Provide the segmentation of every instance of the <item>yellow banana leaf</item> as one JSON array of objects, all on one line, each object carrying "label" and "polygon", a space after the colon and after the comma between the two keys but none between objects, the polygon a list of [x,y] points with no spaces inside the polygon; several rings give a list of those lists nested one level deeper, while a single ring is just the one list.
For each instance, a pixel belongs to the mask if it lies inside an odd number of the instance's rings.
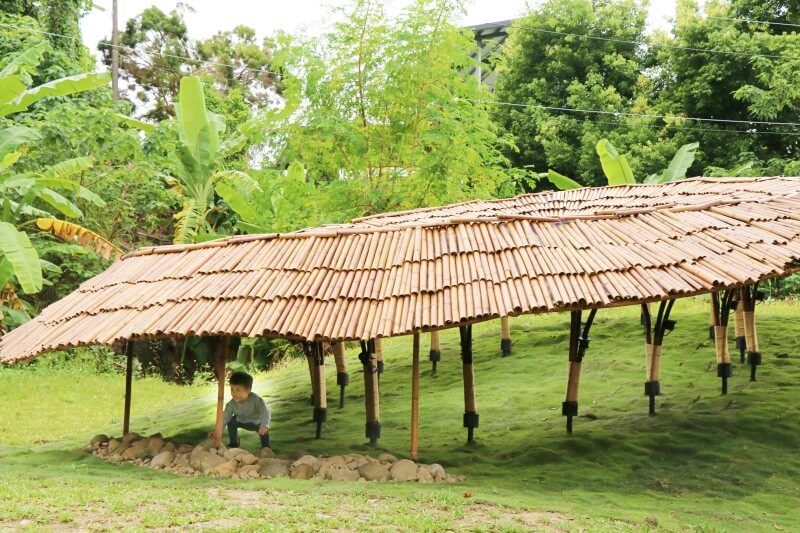
[{"label": "yellow banana leaf", "polygon": [[36,222],[37,227],[42,231],[50,233],[59,239],[63,241],[76,244],[91,249],[100,257],[107,260],[112,259],[116,260],[124,254],[122,250],[98,234],[80,225],[65,221],[56,219],[38,218]]}]

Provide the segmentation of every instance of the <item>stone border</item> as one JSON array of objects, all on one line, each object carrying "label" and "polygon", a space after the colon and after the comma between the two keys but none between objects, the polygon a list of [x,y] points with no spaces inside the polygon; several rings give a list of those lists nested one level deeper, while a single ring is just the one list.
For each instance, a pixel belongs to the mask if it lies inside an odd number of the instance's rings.
[{"label": "stone border", "polygon": [[275,455],[268,447],[255,454],[240,448],[214,447],[214,441],[209,439],[196,445],[181,443],[165,438],[159,433],[146,437],[132,432],[118,438],[110,438],[106,435],[96,435],[83,449],[105,460],[115,463],[129,463],[190,477],[205,476],[246,479],[282,477],[297,479],[311,479],[341,481],[385,481],[431,483],[459,482],[464,477],[448,474],[440,464],[419,464],[407,459],[399,459],[387,452],[376,457],[357,454],[350,454],[318,457],[299,451],[289,455]]}]

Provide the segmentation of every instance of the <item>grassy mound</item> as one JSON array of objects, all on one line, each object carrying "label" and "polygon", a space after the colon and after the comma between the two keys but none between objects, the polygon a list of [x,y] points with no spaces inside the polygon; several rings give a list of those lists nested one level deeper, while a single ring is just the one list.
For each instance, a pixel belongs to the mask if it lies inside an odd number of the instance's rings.
[{"label": "grassy mound", "polygon": [[[728,396],[720,396],[705,300],[678,301],[673,312],[679,327],[664,340],[661,387],[656,417],[647,417],[647,398],[643,395],[644,345],[636,307],[598,312],[581,377],[580,410],[573,436],[566,435],[560,409],[566,386],[568,315],[537,316],[512,319],[513,356],[501,358],[498,321],[474,326],[474,351],[478,410],[481,425],[471,446],[461,425],[463,399],[457,330],[443,333],[438,377],[431,377],[428,362],[422,364],[420,413],[420,462],[440,464],[467,479],[453,486],[334,483],[285,480],[232,481],[182,478],[132,467],[110,465],[77,450],[93,433],[119,433],[124,383],[122,375],[79,375],[0,368],[0,398],[5,412],[0,424],[0,528],[26,526],[97,528],[118,526],[240,529],[377,528],[409,530],[473,529],[632,530],[660,528],[670,530],[790,530],[800,523],[800,416],[800,347],[797,303],[767,303],[759,307],[759,333],[764,361],[755,384],[736,362]],[[337,409],[338,391],[332,361],[328,363],[329,413],[322,440],[315,440],[306,361],[296,361],[259,378],[255,387],[273,408],[272,443],[280,451],[303,449],[313,454],[383,453],[408,456],[410,413],[410,341],[409,337],[384,341],[386,369],[381,382],[382,437],[375,449],[364,443],[363,383],[354,348],[347,353],[351,379],[344,410]],[[214,385],[176,387],[148,379],[134,382],[132,429],[144,434],[158,432],[191,442],[200,440],[213,425]],[[244,432],[242,447],[257,450],[256,435]],[[423,336],[423,362],[427,353],[427,336]]]}]

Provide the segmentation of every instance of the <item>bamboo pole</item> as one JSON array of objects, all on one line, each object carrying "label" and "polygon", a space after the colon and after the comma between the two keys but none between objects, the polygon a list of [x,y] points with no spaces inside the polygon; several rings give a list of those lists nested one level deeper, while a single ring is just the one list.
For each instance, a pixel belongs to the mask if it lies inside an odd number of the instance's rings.
[{"label": "bamboo pole", "polygon": [[709,322],[709,340],[714,340],[714,327],[716,322],[714,306],[713,301],[713,294],[712,292],[711,303],[709,309],[710,313]]},{"label": "bamboo pole", "polygon": [[437,364],[441,358],[440,333],[438,330],[430,331],[430,346],[429,359],[432,365],[432,375],[435,376],[437,371]]},{"label": "bamboo pole", "polygon": [[130,413],[132,389],[132,378],[133,356],[133,341],[129,340],[126,344],[126,366],[125,391],[123,425],[123,435],[128,434],[130,429]]},{"label": "bamboo pole", "polygon": [[384,360],[382,346],[382,339],[379,337],[374,339],[375,348],[376,364],[377,375],[378,383],[380,383],[380,378],[384,370]]},{"label": "bamboo pole", "polygon": [[468,442],[474,441],[474,429],[479,427],[479,416],[477,412],[475,392],[474,371],[472,348],[472,326],[468,325],[459,327],[461,338],[461,349],[465,412],[464,411],[463,424],[468,430]]},{"label": "bamboo pole", "polygon": [[511,356],[511,338],[509,320],[508,316],[504,316],[506,317],[501,317],[501,350],[503,356]]},{"label": "bamboo pole", "polygon": [[732,370],[728,342],[727,328],[734,292],[732,291],[724,291],[724,296],[720,297],[720,291],[716,291],[711,294],[714,325],[715,354],[717,365],[717,374],[721,379],[721,383],[722,395],[727,394],[728,390],[728,378],[732,376]]},{"label": "bamboo pole", "polygon": [[340,396],[339,407],[343,409],[345,402],[345,389],[349,382],[349,375],[347,371],[344,341],[338,341],[333,346],[334,357],[337,370],[337,384],[340,388]]},{"label": "bamboo pole", "polygon": [[359,356],[363,366],[365,393],[365,400],[366,422],[365,433],[371,444],[376,444],[381,432],[380,418],[379,391],[379,385],[377,377],[377,359],[375,353],[375,344],[373,340],[368,341],[361,341],[362,350]]},{"label": "bamboo pole", "polygon": [[741,291],[739,291],[738,301],[734,317],[734,323],[736,342],[736,346],[739,351],[741,364],[745,364],[745,355],[747,347],[745,335],[744,312],[744,306],[741,301]]},{"label": "bamboo pole", "polygon": [[580,333],[581,317],[581,311],[571,311],[569,354],[568,381],[567,386],[566,398],[562,405],[562,414],[567,417],[567,433],[571,435],[573,428],[573,417],[578,415],[578,392],[580,376],[581,363],[578,359],[578,345]]},{"label": "bamboo pole", "polygon": [[217,339],[217,343],[214,363],[218,386],[216,418],[215,432],[214,436],[216,448],[220,448],[222,444],[222,430],[225,384],[225,372],[229,338],[227,337],[222,337]]},{"label": "bamboo pole", "polygon": [[744,305],[743,315],[745,331],[745,340],[747,352],[747,362],[750,366],[750,381],[756,381],[756,367],[762,363],[762,357],[759,349],[755,318],[755,307],[758,294],[756,284],[742,288],[742,302]]},{"label": "bamboo pole", "polygon": [[307,345],[304,345],[305,349],[304,350],[306,356],[309,372],[311,386],[310,405],[316,405],[316,375],[315,377],[316,370],[314,361],[309,348]]},{"label": "bamboo pole", "polygon": [[324,353],[324,349],[321,342],[314,342],[312,345],[312,352],[314,357],[315,369],[315,404],[313,418],[316,424],[316,439],[321,438],[322,425],[327,420],[327,395],[325,374]]},{"label": "bamboo pole", "polygon": [[418,331],[413,334],[412,359],[412,384],[411,407],[411,443],[410,458],[414,461],[418,461],[418,444],[419,422],[419,365],[420,335]]}]

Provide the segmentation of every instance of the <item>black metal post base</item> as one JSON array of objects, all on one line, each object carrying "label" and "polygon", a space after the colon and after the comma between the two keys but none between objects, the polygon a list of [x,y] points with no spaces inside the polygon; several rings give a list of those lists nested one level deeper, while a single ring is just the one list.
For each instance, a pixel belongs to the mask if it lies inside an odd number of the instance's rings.
[{"label": "black metal post base", "polygon": [[511,347],[511,339],[501,339],[501,346],[502,354],[504,357],[509,356],[512,354]]},{"label": "black metal post base", "polygon": [[479,427],[479,414],[476,412],[465,412],[463,418],[463,426],[468,429],[468,442],[472,442],[474,437],[474,428]]},{"label": "black metal post base", "polygon": [[731,363],[719,363],[717,366],[717,375],[721,378],[722,382],[722,393],[723,395],[727,394],[728,390],[728,378],[732,376],[732,367]]},{"label": "black metal post base", "polygon": [[756,381],[756,367],[762,363],[762,356],[760,352],[748,351],[747,354],[747,361],[751,368],[750,377],[750,381]]},{"label": "black metal post base", "polygon": [[649,403],[648,412],[649,416],[653,416],[656,414],[655,409],[655,397],[660,395],[660,382],[656,381],[652,381],[648,382],[645,382],[644,387],[645,395],[647,395],[649,399]]},{"label": "black metal post base", "polygon": [[371,444],[376,444],[378,439],[381,434],[381,425],[379,421],[371,421],[366,423],[366,428],[365,435],[369,440]]},{"label": "black metal post base", "polygon": [[321,438],[322,424],[326,421],[327,417],[327,408],[315,407],[313,414],[313,419],[316,424],[316,439]]},{"label": "black metal post base", "polygon": [[432,376],[435,376],[437,372],[437,364],[441,359],[441,352],[438,350],[430,350],[429,355],[429,359],[431,363],[432,367]]},{"label": "black metal post base", "polygon": [[740,363],[745,365],[746,360],[745,356],[746,352],[746,339],[744,336],[740,336],[735,338],[736,346],[740,353]]},{"label": "black metal post base", "polygon": [[573,424],[573,417],[578,415],[578,401],[566,401],[562,403],[562,415],[567,417],[566,429],[568,434],[572,434]]}]

